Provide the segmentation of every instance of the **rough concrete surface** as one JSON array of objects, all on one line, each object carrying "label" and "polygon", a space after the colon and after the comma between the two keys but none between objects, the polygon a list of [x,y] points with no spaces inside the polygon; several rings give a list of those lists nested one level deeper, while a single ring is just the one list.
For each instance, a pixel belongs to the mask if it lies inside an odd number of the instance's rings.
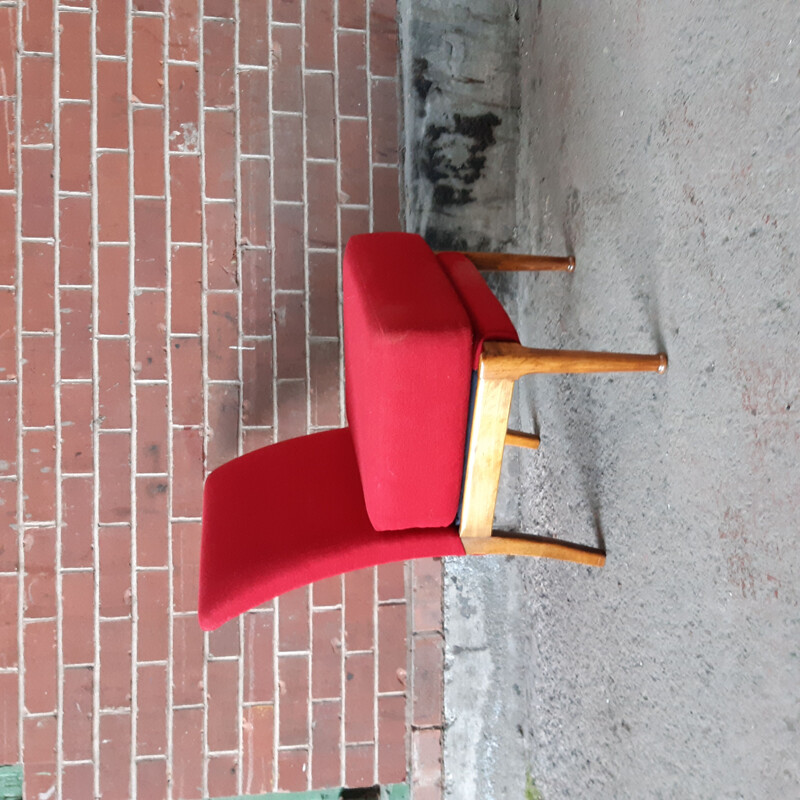
[{"label": "rough concrete surface", "polygon": [[518,251],[576,254],[576,273],[504,276],[502,293],[526,343],[537,346],[669,353],[667,375],[531,377],[522,380],[514,403],[518,423],[543,437],[540,451],[508,454],[498,516],[505,526],[606,545],[609,560],[603,570],[519,558],[450,559],[446,565],[446,795],[455,798],[800,798],[800,467],[800,192],[800,4],[667,1],[656,3],[520,3],[520,130],[517,196]]}]

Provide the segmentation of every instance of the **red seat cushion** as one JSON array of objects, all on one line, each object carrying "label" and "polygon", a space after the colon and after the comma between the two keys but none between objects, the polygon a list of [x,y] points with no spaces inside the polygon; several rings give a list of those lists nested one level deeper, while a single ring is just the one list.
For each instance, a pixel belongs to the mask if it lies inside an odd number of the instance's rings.
[{"label": "red seat cushion", "polygon": [[484,341],[504,341],[519,342],[519,337],[513,323],[472,262],[463,253],[449,252],[438,254],[438,260],[453,284],[469,316],[473,331],[473,367],[477,368]]},{"label": "red seat cushion", "polygon": [[343,275],[346,408],[363,484],[367,511],[374,527],[379,530],[446,526],[454,521],[458,505],[462,475],[472,361],[472,331],[466,311],[432,251],[418,235],[398,233],[381,233],[351,237],[344,253]]},{"label": "red seat cushion", "polygon": [[390,533],[377,532],[367,517],[350,431],[346,428],[297,438],[269,446],[232,460],[210,473],[204,491],[200,576],[199,621],[204,630],[212,630],[235,616],[292,589],[329,576],[377,564],[422,557],[464,554],[464,550],[455,528],[416,529]]}]

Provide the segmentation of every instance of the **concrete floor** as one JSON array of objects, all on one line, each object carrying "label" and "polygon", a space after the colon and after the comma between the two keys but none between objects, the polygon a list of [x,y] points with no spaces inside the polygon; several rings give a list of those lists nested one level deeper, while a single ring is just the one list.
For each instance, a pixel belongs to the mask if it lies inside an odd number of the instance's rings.
[{"label": "concrete floor", "polygon": [[503,277],[497,290],[516,320],[524,343],[540,346],[669,353],[668,375],[533,377],[522,380],[514,402],[518,424],[542,434],[541,451],[508,454],[498,517],[505,526],[593,543],[602,537],[609,555],[604,570],[516,558],[452,559],[446,564],[446,795],[455,798],[800,798],[800,556],[797,507],[800,503],[800,192],[800,6],[796,3],[666,1],[659,3],[520,3],[520,132],[516,189],[517,233],[508,249],[577,256],[576,273]]}]

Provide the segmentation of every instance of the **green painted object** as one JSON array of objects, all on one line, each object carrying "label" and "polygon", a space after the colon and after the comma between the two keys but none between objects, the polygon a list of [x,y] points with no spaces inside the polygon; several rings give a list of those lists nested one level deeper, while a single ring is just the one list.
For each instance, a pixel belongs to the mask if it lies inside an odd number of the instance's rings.
[{"label": "green painted object", "polygon": [[23,796],[22,790],[23,778],[22,765],[5,765],[0,767],[0,800],[22,800]]}]

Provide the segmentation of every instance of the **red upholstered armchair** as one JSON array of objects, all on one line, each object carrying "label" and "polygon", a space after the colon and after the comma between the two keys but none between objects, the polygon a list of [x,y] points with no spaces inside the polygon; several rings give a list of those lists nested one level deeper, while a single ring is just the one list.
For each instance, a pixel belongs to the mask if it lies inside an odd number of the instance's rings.
[{"label": "red upholstered armchair", "polygon": [[492,525],[504,445],[538,447],[538,436],[506,430],[513,386],[521,375],[543,372],[665,371],[667,357],[532,349],[521,346],[514,326],[476,269],[574,269],[574,259],[470,253],[433,253],[418,235],[386,232],[353,237],[345,249],[343,269],[345,378],[348,427],[280,442],[232,460],[209,474],[204,493],[199,609],[200,625],[211,630],[246,610],[294,588],[336,574],[386,562],[429,556],[499,553],[543,556],[597,565],[604,564],[604,551],[555,540],[493,532]]}]

